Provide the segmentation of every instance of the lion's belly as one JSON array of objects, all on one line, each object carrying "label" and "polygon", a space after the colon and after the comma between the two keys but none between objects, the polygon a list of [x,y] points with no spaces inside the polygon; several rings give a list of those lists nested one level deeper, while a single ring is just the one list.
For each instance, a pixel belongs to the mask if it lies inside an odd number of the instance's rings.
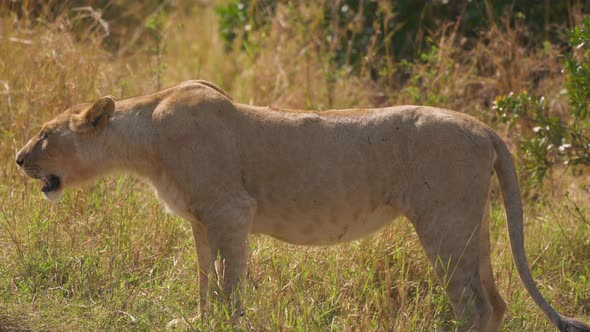
[{"label": "lion's belly", "polygon": [[277,209],[256,215],[253,226],[253,233],[265,234],[290,243],[304,245],[327,245],[354,240],[373,233],[392,221],[398,214],[390,205],[382,205],[372,209],[354,208],[350,207],[338,209],[330,208],[307,211],[297,211]]}]

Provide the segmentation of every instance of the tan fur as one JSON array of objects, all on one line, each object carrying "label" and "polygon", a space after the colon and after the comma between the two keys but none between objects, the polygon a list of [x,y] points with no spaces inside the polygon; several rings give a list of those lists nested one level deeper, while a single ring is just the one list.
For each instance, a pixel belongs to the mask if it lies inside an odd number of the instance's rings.
[{"label": "tan fur", "polygon": [[105,97],[95,103],[76,106],[43,126],[49,137],[35,136],[16,156],[27,174],[39,178],[52,174],[60,177],[62,186],[46,196],[56,200],[65,188],[113,171],[128,172],[144,178],[153,185],[158,197],[171,212],[192,223],[200,268],[201,300],[205,304],[211,267],[219,255],[218,273],[223,275],[222,287],[227,294],[238,294],[246,268],[248,233],[266,234],[288,242],[304,245],[326,245],[357,239],[378,230],[399,215],[406,216],[413,224],[459,319],[464,330],[497,331],[501,325],[505,304],[496,288],[491,269],[487,215],[488,195],[493,171],[498,172],[506,206],[513,254],[524,283],[536,302],[553,322],[565,330],[571,323],[554,311],[541,296],[530,276],[524,252],[522,229],[522,210],[516,175],[510,155],[504,144],[490,128],[473,118],[450,111],[430,107],[406,106],[377,109],[314,112],[277,110],[234,103],[225,92],[208,82],[190,81],[152,94],[115,101],[114,112],[110,108],[112,99]]}]

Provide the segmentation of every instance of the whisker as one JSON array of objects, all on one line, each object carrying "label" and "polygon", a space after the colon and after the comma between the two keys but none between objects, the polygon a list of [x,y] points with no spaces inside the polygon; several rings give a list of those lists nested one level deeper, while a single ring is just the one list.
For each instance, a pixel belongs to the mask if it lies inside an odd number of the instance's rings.
[{"label": "whisker", "polygon": [[31,167],[26,167],[24,168],[25,172],[26,172],[36,178],[41,178],[44,176],[42,171],[40,167],[33,166]]}]

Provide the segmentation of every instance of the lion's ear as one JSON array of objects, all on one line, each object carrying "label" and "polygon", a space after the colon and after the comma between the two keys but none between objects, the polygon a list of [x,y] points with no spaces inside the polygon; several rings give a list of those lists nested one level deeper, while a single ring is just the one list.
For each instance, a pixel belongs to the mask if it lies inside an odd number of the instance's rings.
[{"label": "lion's ear", "polygon": [[75,116],[73,127],[80,132],[84,132],[99,131],[107,125],[108,121],[115,109],[115,101],[113,97],[109,96],[105,96],[100,98],[88,109]]}]

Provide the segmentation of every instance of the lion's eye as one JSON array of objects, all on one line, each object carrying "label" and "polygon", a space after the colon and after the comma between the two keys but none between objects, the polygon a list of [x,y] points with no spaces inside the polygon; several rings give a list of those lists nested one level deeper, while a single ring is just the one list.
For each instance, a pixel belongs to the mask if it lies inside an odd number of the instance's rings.
[{"label": "lion's eye", "polygon": [[48,133],[44,131],[44,132],[41,133],[41,138],[42,140],[46,140],[49,136],[49,135]]}]

